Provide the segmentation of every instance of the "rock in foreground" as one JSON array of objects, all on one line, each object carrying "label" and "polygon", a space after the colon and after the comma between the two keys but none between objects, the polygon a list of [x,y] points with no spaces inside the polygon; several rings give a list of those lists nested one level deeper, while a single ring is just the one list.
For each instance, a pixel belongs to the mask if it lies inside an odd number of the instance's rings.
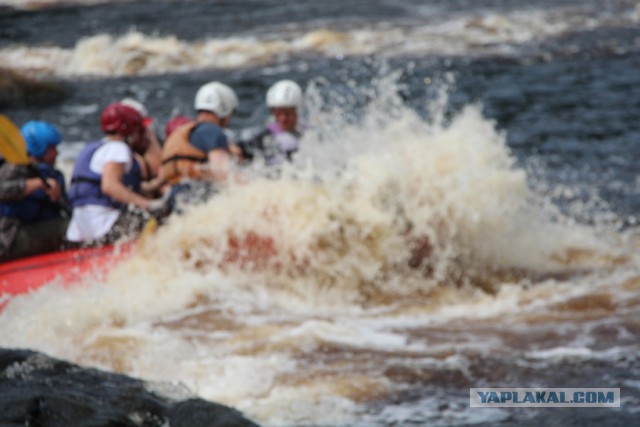
[{"label": "rock in foreground", "polygon": [[0,426],[82,427],[130,426],[158,427],[162,426],[183,427],[258,427],[233,408],[195,398],[177,400],[149,390],[148,384],[135,378],[82,367],[32,351],[5,349],[0,349]]}]

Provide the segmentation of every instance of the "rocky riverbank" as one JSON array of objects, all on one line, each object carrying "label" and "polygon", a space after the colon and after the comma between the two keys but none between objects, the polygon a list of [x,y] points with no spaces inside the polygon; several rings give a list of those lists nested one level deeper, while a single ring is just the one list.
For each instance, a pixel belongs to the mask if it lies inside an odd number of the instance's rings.
[{"label": "rocky riverbank", "polygon": [[236,410],[225,406],[186,395],[178,386],[165,384],[152,384],[126,376],[83,367],[49,357],[41,353],[27,350],[0,349],[0,425],[4,427],[16,426],[30,426],[53,427],[63,426],[86,427],[128,426],[135,427],[159,427],[163,426],[184,427],[259,427]]}]

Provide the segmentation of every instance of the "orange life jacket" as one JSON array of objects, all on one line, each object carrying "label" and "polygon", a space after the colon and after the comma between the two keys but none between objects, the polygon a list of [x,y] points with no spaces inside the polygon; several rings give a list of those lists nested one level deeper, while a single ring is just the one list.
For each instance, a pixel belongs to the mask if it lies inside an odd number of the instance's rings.
[{"label": "orange life jacket", "polygon": [[204,166],[208,158],[207,153],[193,146],[189,141],[189,136],[197,124],[196,122],[189,122],[179,127],[173,131],[165,142],[162,151],[162,163],[165,179],[172,185],[177,183],[182,179],[186,177],[194,179],[201,179],[206,178],[209,174]]}]

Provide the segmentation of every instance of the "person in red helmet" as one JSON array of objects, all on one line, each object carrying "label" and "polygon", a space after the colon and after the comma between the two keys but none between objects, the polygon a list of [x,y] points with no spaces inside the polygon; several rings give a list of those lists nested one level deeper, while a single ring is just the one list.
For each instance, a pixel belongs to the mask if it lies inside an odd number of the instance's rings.
[{"label": "person in red helmet", "polygon": [[162,199],[153,200],[141,195],[141,176],[139,164],[134,161],[133,152],[141,150],[146,143],[146,137],[142,115],[132,107],[119,103],[112,103],[105,108],[101,115],[101,127],[105,135],[101,140],[89,144],[83,148],[76,161],[72,175],[68,196],[73,208],[72,217],[66,233],[67,239],[72,242],[94,245],[108,244],[127,237],[135,237],[142,229],[148,218],[148,212],[156,214],[166,209]]},{"label": "person in red helmet", "polygon": [[148,197],[158,196],[161,192],[160,189],[164,183],[164,179],[161,175],[161,167],[162,147],[157,133],[154,119],[149,116],[147,109],[142,103],[132,98],[123,98],[120,103],[133,108],[142,115],[146,138],[145,143],[140,145],[137,150],[134,150],[134,158],[140,167],[142,179],[142,193]]},{"label": "person in red helmet", "polygon": [[179,116],[172,117],[167,123],[165,127],[165,141],[178,127],[191,122],[195,120],[187,116],[181,115],[177,115]]}]

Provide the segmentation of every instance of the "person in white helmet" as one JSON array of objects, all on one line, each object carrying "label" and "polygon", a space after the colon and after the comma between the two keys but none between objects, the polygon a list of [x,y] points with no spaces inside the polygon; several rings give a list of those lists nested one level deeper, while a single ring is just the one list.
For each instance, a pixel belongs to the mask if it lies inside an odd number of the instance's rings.
[{"label": "person in white helmet", "polygon": [[222,184],[229,179],[233,162],[239,153],[239,149],[229,142],[224,129],[230,125],[231,118],[238,105],[238,99],[234,91],[228,86],[219,82],[210,82],[201,87],[196,94],[194,105],[197,115],[195,121],[190,121],[179,126],[172,132],[165,142],[162,151],[162,173],[167,183],[172,186],[172,194],[205,190],[201,195],[207,198],[215,189],[215,185]]},{"label": "person in white helmet", "polygon": [[245,159],[251,160],[257,157],[264,157],[265,164],[271,166],[280,164],[285,161],[291,161],[293,156],[299,150],[299,142],[302,135],[299,126],[298,120],[303,101],[303,92],[299,85],[291,80],[280,80],[270,87],[266,95],[266,104],[272,115],[272,121],[257,135],[250,140],[239,144]]}]

